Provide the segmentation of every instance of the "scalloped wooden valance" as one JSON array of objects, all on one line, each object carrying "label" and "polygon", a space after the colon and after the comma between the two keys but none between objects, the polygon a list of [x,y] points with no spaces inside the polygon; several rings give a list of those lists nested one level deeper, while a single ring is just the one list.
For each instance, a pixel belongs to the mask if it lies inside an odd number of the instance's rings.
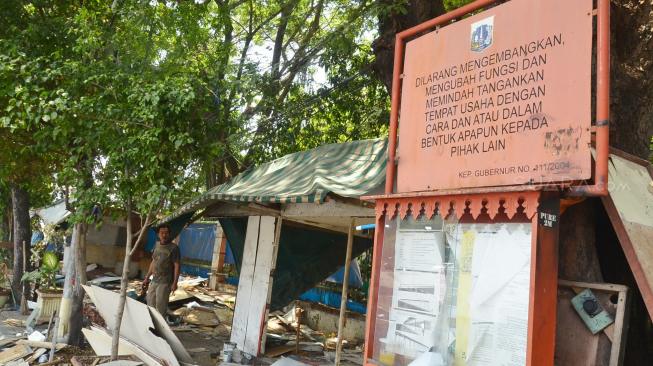
[{"label": "scalloped wooden valance", "polygon": [[435,215],[446,217],[452,215],[459,219],[465,214],[469,214],[475,219],[484,212],[493,220],[501,211],[511,220],[519,212],[523,212],[530,220],[536,214],[539,203],[540,191],[528,191],[526,192],[509,192],[461,195],[435,196],[403,197],[394,198],[390,197],[377,199],[375,209],[377,219],[386,214],[404,219],[408,215],[416,217],[422,214],[428,217]]}]

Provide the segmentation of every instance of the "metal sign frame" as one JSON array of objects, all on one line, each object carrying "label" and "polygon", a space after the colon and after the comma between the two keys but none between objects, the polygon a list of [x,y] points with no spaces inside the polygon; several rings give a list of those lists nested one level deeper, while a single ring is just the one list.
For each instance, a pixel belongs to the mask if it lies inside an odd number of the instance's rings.
[{"label": "metal sign frame", "polygon": [[[597,47],[596,70],[596,113],[594,125],[591,127],[592,139],[595,143],[596,153],[594,160],[593,183],[581,182],[580,186],[569,182],[526,185],[438,190],[427,193],[431,195],[443,195],[465,193],[494,192],[537,190],[554,187],[568,189],[568,194],[572,196],[607,196],[608,172],[609,137],[610,59],[610,0],[597,0],[597,8],[593,12],[597,17],[596,43]],[[393,195],[397,163],[396,154],[399,111],[401,102],[402,77],[406,42],[423,33],[448,24],[461,18],[466,15],[502,2],[498,0],[478,0],[474,2],[401,32],[396,35],[395,43],[389,138],[388,161],[386,173],[385,195],[373,198],[379,198]],[[417,193],[401,193],[395,195],[407,197]]]},{"label": "metal sign frame", "polygon": [[374,353],[374,341],[383,247],[385,221],[386,217],[395,217],[398,221],[409,215],[415,217],[421,214],[427,217],[438,214],[443,217],[455,216],[460,223],[498,223],[519,221],[532,223],[530,284],[526,366],[549,366],[553,364],[555,348],[558,274],[558,241],[560,206],[560,197],[558,192],[547,192],[529,191],[525,192],[493,193],[449,196],[409,197],[380,199],[376,201],[376,227],[370,287],[368,298],[364,359],[364,366],[378,365],[372,360]]},{"label": "metal sign frame", "polygon": [[399,109],[401,98],[401,82],[406,42],[423,33],[451,23],[469,14],[505,2],[500,0],[478,0],[467,5],[397,34],[395,44],[388,158],[386,177],[385,194],[363,198],[376,201],[376,227],[370,288],[369,292],[364,357],[364,366],[378,365],[373,359],[376,312],[376,305],[379,293],[379,281],[386,217],[404,218],[410,212],[429,216],[438,213],[443,216],[453,214],[464,220],[475,220],[482,216],[489,222],[502,222],[513,217],[518,212],[530,220],[532,227],[532,247],[531,274],[526,365],[530,366],[553,365],[555,348],[558,260],[558,226],[551,221],[559,221],[561,192],[567,196],[608,196],[610,53],[610,0],[595,0],[597,5],[592,14],[597,17],[596,46],[596,110],[595,121],[591,128],[592,138],[596,151],[591,182],[570,182],[440,190],[424,192],[394,193]]}]

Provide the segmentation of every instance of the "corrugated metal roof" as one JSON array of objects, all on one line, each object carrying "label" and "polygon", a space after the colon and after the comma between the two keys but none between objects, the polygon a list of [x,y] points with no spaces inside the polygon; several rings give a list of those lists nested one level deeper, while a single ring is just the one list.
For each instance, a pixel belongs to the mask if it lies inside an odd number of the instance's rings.
[{"label": "corrugated metal roof", "polygon": [[651,175],[653,171],[649,162],[616,150],[610,155],[609,170],[609,196],[602,199],[625,254],[650,315],[653,319],[653,181]]},{"label": "corrugated metal roof", "polygon": [[329,193],[345,197],[359,197],[376,191],[384,184],[387,153],[387,139],[374,139],[326,145],[310,150],[290,154],[241,173],[228,182],[213,188],[183,206],[163,221],[170,221],[182,214],[199,210],[219,201],[233,202],[288,203],[322,202]]}]

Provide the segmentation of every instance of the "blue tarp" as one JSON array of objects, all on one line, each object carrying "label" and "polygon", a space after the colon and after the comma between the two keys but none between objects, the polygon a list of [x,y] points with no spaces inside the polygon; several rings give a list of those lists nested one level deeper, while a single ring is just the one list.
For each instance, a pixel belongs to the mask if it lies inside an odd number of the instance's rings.
[{"label": "blue tarp", "polygon": [[[318,288],[314,288],[302,294],[298,299],[305,301],[320,303],[336,308],[340,308],[342,298],[341,293],[338,293]],[[366,306],[358,302],[348,299],[346,306],[348,310],[359,313],[364,314],[366,313]]]},{"label": "blue tarp", "polygon": [[[352,287],[359,288],[363,286],[363,282],[362,277],[359,266],[356,260],[352,260],[350,263],[349,280],[349,286]],[[327,278],[326,281],[340,284],[343,283],[344,277],[344,271],[345,267],[343,265],[338,271]]]},{"label": "blue tarp", "polygon": [[[216,225],[211,223],[195,223],[188,226],[182,230],[179,236],[179,245],[182,261],[181,272],[185,274],[208,277],[210,273],[210,268],[188,263],[184,264],[184,259],[188,259],[206,262],[210,265],[212,258],[214,244],[215,246]],[[153,250],[157,240],[157,235],[155,229],[150,229],[148,233],[148,241],[145,247],[146,251],[150,252]],[[225,259],[225,263],[235,263],[234,257],[228,244]]]},{"label": "blue tarp", "polygon": [[216,235],[215,232],[216,224],[208,224],[196,223],[190,225],[182,230],[179,237],[179,245],[181,257],[211,262],[214,244]]}]

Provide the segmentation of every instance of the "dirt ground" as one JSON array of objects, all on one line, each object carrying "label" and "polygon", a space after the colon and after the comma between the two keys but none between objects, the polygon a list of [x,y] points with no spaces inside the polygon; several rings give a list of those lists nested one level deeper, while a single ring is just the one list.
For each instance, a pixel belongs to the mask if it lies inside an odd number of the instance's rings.
[{"label": "dirt ground", "polygon": [[[198,366],[212,366],[220,364],[220,352],[223,348],[223,344],[229,340],[231,332],[231,325],[233,314],[233,302],[235,302],[235,288],[227,286],[218,291],[208,291],[201,285],[198,290],[192,287],[186,289],[196,296],[171,305],[169,314],[174,314],[178,320],[177,324],[170,326]],[[21,315],[18,311],[0,310],[0,340],[12,337],[27,337],[27,332],[24,323],[28,316]],[[300,351],[297,355],[293,351],[284,355],[311,366],[333,365],[333,352]],[[83,348],[68,347],[59,351],[54,355],[63,358],[61,365],[69,365],[71,356],[95,356],[94,350],[87,343]],[[347,349],[341,363],[345,365],[362,365],[362,353],[360,349]],[[103,320],[90,302],[85,308],[85,317],[94,323],[102,324]],[[272,358],[260,357],[253,360],[253,365],[269,366],[280,358]],[[47,324],[41,324],[34,328],[42,333],[46,334]],[[191,301],[200,301],[192,305]],[[201,298],[209,302],[201,302]],[[212,303],[211,296],[215,298]]]}]

